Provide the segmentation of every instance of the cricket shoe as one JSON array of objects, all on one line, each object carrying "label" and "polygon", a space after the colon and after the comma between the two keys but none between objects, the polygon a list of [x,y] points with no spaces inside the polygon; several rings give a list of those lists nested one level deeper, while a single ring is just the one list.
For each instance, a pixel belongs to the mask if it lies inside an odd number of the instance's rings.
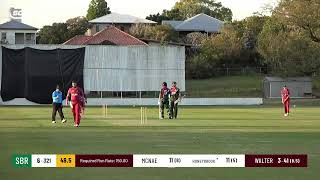
[{"label": "cricket shoe", "polygon": [[79,127],[78,123],[77,125],[76,123],[75,127]]},{"label": "cricket shoe", "polygon": [[64,119],[60,122],[65,123],[68,121],[65,119]]},{"label": "cricket shoe", "polygon": [[283,115],[286,117],[289,115],[287,113]]},{"label": "cricket shoe", "polygon": [[52,121],[52,124],[55,124],[56,122],[57,121]]}]

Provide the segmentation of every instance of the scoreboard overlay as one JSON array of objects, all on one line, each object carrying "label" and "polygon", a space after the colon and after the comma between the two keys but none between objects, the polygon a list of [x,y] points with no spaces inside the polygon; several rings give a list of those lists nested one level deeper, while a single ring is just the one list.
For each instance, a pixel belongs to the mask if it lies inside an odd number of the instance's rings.
[{"label": "scoreboard overlay", "polygon": [[77,154],[17,154],[12,156],[12,166],[19,168],[65,168],[88,167],[111,167],[132,168],[130,167],[139,168],[212,168],[217,167],[240,168],[269,167],[302,167],[300,168],[308,167],[308,156],[306,155],[289,154],[269,155],[255,155],[233,154],[149,154],[109,155]]}]

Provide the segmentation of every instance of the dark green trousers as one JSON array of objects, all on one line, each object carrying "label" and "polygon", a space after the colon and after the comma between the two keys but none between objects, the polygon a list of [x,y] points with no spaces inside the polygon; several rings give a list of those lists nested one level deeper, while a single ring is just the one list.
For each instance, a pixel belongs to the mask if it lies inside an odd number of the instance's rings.
[{"label": "dark green trousers", "polygon": [[175,104],[174,101],[170,101],[170,111],[171,119],[174,118],[176,119],[178,114],[178,103]]},{"label": "dark green trousers", "polygon": [[170,116],[169,111],[170,113],[169,105],[169,101],[161,101],[160,104],[160,114],[163,119],[164,117],[164,113],[165,107],[167,109],[167,113],[170,118]]}]

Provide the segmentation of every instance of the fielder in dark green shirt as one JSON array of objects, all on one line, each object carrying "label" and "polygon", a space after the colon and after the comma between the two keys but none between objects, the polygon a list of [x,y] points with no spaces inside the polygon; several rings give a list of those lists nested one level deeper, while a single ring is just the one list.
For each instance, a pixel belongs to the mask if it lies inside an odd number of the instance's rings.
[{"label": "fielder in dark green shirt", "polygon": [[169,118],[172,116],[168,113],[170,112],[169,109],[169,102],[170,94],[170,90],[167,86],[167,84],[168,83],[164,82],[162,84],[162,89],[160,90],[159,97],[159,117],[160,119],[164,119],[164,110],[166,107],[168,114]]},{"label": "fielder in dark green shirt", "polygon": [[170,90],[171,95],[170,98],[170,119],[176,119],[178,114],[178,104],[180,101],[181,100],[180,95],[180,90],[177,86],[177,83],[176,82],[172,82],[172,86]]}]

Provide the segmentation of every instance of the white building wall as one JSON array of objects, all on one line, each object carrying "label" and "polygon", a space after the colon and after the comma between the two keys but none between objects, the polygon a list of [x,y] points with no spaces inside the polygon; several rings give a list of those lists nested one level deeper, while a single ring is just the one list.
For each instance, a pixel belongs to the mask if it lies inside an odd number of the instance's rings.
[{"label": "white building wall", "polygon": [[8,43],[9,44],[15,44],[15,32],[11,31],[1,31],[6,33],[6,39]]}]

